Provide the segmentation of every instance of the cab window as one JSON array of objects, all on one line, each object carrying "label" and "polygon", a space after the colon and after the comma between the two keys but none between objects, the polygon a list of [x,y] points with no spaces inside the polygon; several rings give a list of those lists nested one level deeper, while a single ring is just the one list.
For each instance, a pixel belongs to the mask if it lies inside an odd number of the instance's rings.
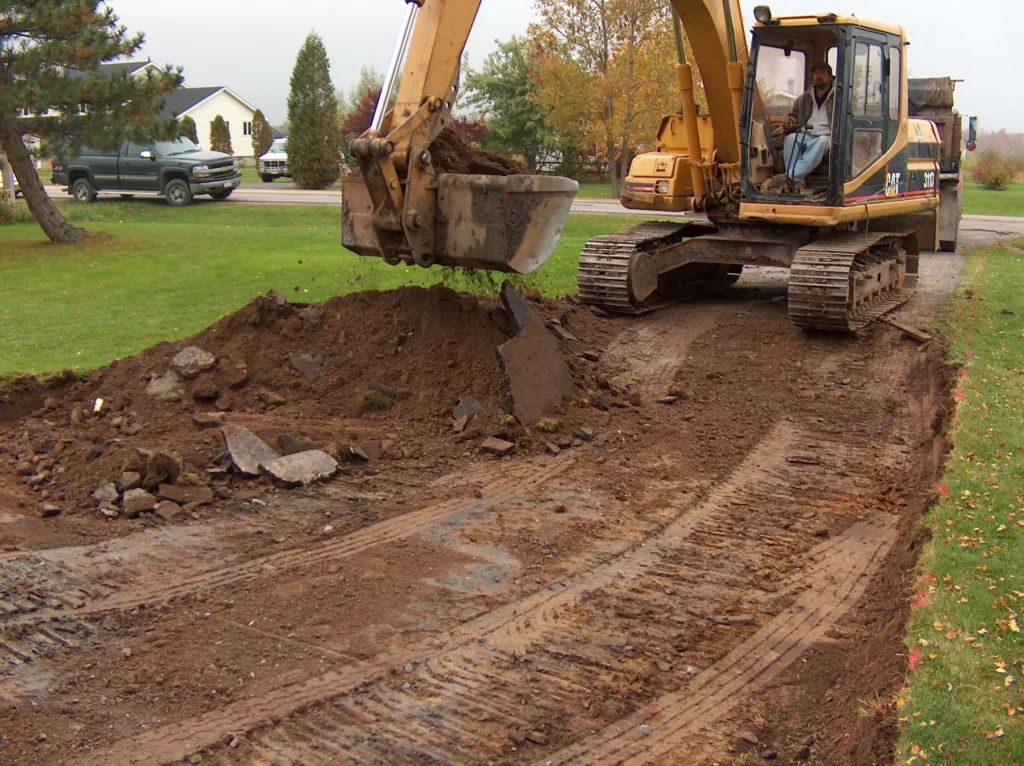
[{"label": "cab window", "polygon": [[806,88],[807,58],[802,51],[792,49],[787,53],[785,49],[762,44],[758,49],[757,70],[757,81],[767,112],[774,117],[784,117],[789,111],[793,102]]}]

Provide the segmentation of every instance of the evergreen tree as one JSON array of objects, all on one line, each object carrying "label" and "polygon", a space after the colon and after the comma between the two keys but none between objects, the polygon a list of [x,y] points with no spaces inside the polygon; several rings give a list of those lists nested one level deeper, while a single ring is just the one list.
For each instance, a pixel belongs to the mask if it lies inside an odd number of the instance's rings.
[{"label": "evergreen tree", "polygon": [[193,118],[186,116],[179,120],[181,126],[180,133],[183,137],[189,138],[192,142],[198,145],[199,143],[197,128],[196,124]]},{"label": "evergreen tree", "polygon": [[255,159],[257,159],[268,151],[273,142],[273,130],[261,110],[257,110],[253,115],[252,128],[252,145]]},{"label": "evergreen tree", "polygon": [[288,138],[288,158],[291,175],[296,185],[304,189],[323,189],[338,179],[340,159],[337,98],[331,81],[327,56],[322,40],[314,33],[310,33],[298,53],[291,78],[288,102],[288,120],[290,127]]},{"label": "evergreen tree", "polygon": [[210,143],[211,151],[233,154],[230,134],[228,126],[221,115],[216,115],[211,124],[211,130]]},{"label": "evergreen tree", "polygon": [[162,97],[179,87],[182,81],[180,67],[161,72],[152,67],[140,78],[125,73],[102,77],[98,72],[99,64],[132,57],[143,45],[144,35],[129,35],[105,0],[8,0],[0,4],[0,144],[10,160],[29,208],[46,235],[56,243],[74,243],[85,238],[86,232],[69,224],[47,196],[23,137],[35,135],[48,142],[57,142],[69,153],[84,144],[105,148],[117,146],[123,139],[171,138],[180,135],[180,125],[175,119],[159,120],[155,117],[162,104]]}]

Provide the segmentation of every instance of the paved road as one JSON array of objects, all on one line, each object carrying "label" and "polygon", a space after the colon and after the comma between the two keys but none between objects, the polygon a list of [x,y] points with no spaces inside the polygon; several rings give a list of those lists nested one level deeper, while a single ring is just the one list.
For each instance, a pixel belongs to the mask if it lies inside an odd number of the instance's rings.
[{"label": "paved road", "polygon": [[[341,189],[322,191],[295,190],[292,184],[284,182],[276,182],[272,184],[260,184],[244,183],[232,196],[228,202],[235,204],[286,204],[309,205],[341,205]],[[961,230],[965,245],[974,246],[998,237],[1024,233],[1024,217],[1016,218],[966,215]],[[620,215],[643,215],[642,212],[629,210],[615,200],[585,199],[575,199],[572,205],[572,212]],[[67,198],[67,194],[58,187],[50,186],[46,190],[55,199]],[[202,196],[196,204],[223,204]],[[682,217],[686,214],[658,214],[658,217]]]}]

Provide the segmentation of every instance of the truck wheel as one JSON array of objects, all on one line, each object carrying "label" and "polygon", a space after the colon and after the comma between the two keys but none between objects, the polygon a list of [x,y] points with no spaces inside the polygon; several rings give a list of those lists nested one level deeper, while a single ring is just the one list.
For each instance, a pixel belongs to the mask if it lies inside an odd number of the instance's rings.
[{"label": "truck wheel", "polygon": [[274,181],[275,177],[271,175],[262,175],[261,177],[263,182],[266,183],[270,183]]},{"label": "truck wheel", "polygon": [[233,189],[224,189],[210,192],[210,196],[215,200],[224,200],[231,196]]},{"label": "truck wheel", "polygon": [[76,202],[83,204],[87,204],[92,202],[96,199],[97,195],[90,181],[86,178],[79,178],[73,184],[71,189],[73,198]]},{"label": "truck wheel", "polygon": [[186,206],[190,204],[192,200],[192,194],[189,185],[184,181],[180,179],[172,179],[166,185],[164,191],[164,195],[168,204],[172,206]]}]

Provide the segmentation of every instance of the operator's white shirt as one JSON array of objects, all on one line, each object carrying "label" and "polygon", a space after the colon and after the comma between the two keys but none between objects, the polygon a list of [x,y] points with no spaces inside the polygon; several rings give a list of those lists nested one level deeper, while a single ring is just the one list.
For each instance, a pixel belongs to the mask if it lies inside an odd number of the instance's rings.
[{"label": "operator's white shirt", "polygon": [[810,135],[819,136],[828,136],[831,134],[830,127],[830,116],[826,107],[828,103],[830,92],[823,101],[821,106],[819,106],[812,88],[812,111],[807,123]]}]

